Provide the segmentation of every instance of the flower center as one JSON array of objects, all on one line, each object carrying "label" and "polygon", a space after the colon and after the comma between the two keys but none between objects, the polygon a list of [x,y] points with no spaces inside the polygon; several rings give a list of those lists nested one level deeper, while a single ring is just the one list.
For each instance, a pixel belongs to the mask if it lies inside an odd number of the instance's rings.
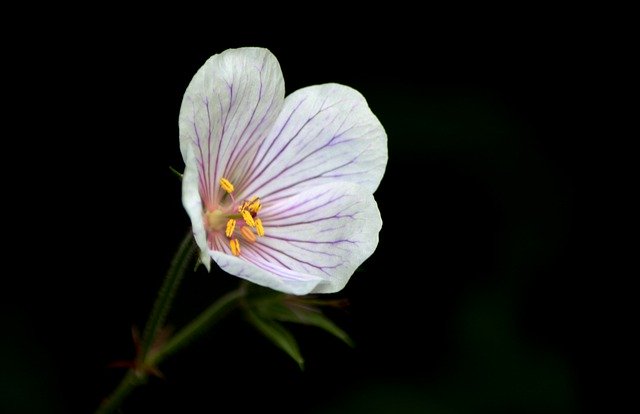
[{"label": "flower center", "polygon": [[234,186],[228,179],[222,178],[219,183],[222,188],[229,194],[232,204],[226,207],[221,207],[205,212],[204,218],[207,228],[210,232],[219,232],[224,229],[225,236],[229,239],[229,245],[233,255],[239,256],[241,251],[239,234],[245,242],[254,243],[257,239],[256,234],[261,237],[265,234],[262,222],[258,217],[258,213],[262,207],[259,197],[255,196],[250,199],[238,203],[233,196]]},{"label": "flower center", "polygon": [[214,231],[219,231],[223,229],[227,220],[226,216],[221,209],[217,209],[212,211],[208,211],[205,213],[206,223],[209,230]]}]

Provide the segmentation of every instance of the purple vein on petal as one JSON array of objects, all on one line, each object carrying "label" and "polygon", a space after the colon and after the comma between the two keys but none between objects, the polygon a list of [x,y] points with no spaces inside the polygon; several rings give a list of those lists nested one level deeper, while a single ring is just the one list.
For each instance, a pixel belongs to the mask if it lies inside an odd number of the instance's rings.
[{"label": "purple vein on petal", "polygon": [[[370,143],[368,146],[350,160],[342,165],[332,168],[319,174],[315,176],[304,179],[289,185],[285,187],[280,188],[269,193],[262,195],[263,200],[270,196],[292,188],[298,185],[315,179],[321,177],[327,177],[326,174],[340,169],[355,162],[362,154],[369,150],[369,149],[373,143]],[[284,199],[290,197],[290,195],[286,195],[275,199],[269,198],[269,202],[272,202]],[[358,172],[358,174],[362,174],[364,172]],[[332,177],[338,177],[339,175],[335,176],[329,176]],[[351,173],[354,175],[357,173]]]},{"label": "purple vein on petal", "polygon": [[261,164],[264,159],[280,136],[291,120],[293,115],[300,107],[306,100],[306,98],[299,102],[285,122],[284,124],[263,155],[256,165],[255,163],[256,159],[266,141],[266,139],[261,142],[260,145],[255,153],[249,168],[250,173],[249,180],[255,176],[254,172]]},{"label": "purple vein on petal", "polygon": [[[251,253],[259,257],[263,260],[258,260],[256,257],[249,256],[244,259],[256,266],[269,272],[277,274],[278,276],[292,280],[302,281],[306,280],[306,278],[291,274],[290,272],[300,273],[283,265],[284,268],[280,268],[275,265],[269,261],[269,259],[256,249],[251,248]],[[285,271],[289,269],[289,272]]]},{"label": "purple vein on petal", "polygon": [[245,245],[245,249],[256,252],[256,254],[260,255],[267,262],[269,262],[269,259],[264,256],[267,256],[276,261],[281,265],[287,269],[289,270],[293,270],[288,266],[280,260],[272,253],[268,251],[263,248],[259,248],[257,244],[250,244],[246,246]]},{"label": "purple vein on petal", "polygon": [[[322,266],[300,259],[302,258],[297,257],[271,245],[261,244],[263,245],[253,245],[252,247],[260,250],[267,254],[269,254],[265,249],[265,247],[272,251],[275,251],[283,256],[288,257],[295,262],[304,264],[308,266],[312,267],[321,271],[328,275],[331,275],[324,269],[333,269],[339,267],[341,263],[337,265],[331,266]],[[286,267],[291,270],[289,267],[282,264]],[[279,259],[278,262],[282,263]],[[274,258],[276,257],[270,254]]]},{"label": "purple vein on petal", "polygon": [[[266,181],[259,184],[258,186],[262,187],[270,183],[277,178],[281,177],[284,172],[294,167],[302,162],[312,155],[316,153],[320,150],[326,146],[326,145],[311,152],[294,163],[287,166],[277,174],[272,176]],[[308,140],[304,147],[299,149],[299,152],[301,152],[317,138],[324,132],[325,128],[323,126],[313,140]],[[292,139],[289,143],[293,141],[293,137]],[[264,170],[260,173],[264,172]]]},{"label": "purple vein on petal", "polygon": [[[240,165],[248,153],[249,155],[261,141],[258,139],[254,139],[255,134],[264,123],[266,119],[267,119],[276,100],[275,95],[271,100],[271,101],[264,115],[248,137],[244,142],[242,147],[233,161],[233,164],[229,171],[233,171],[241,166]],[[238,179],[238,194],[240,194],[244,191],[247,177],[252,171],[245,165]]]},{"label": "purple vein on petal", "polygon": [[288,223],[284,224],[269,224],[268,227],[270,228],[274,228],[289,227],[314,223],[320,222],[328,220],[345,218],[356,219],[352,213],[351,215],[337,215],[326,217],[315,219],[307,220],[299,222]]},{"label": "purple vein on petal", "polygon": [[[254,140],[253,137],[269,116],[278,95],[277,92],[271,95],[271,100],[268,107],[264,113],[261,119],[250,134],[246,137],[242,146],[236,155],[236,150],[239,145],[239,141],[230,156],[231,162],[228,163],[229,167],[225,174],[229,174],[239,166],[236,163],[242,160],[245,154],[255,146],[258,140]],[[265,53],[261,66],[256,68],[259,74],[260,85],[258,95],[258,100],[250,119],[241,135],[244,136],[255,115],[257,109],[261,102],[263,97],[264,81],[263,77],[264,73],[264,69],[266,65],[267,56]],[[239,193],[242,189],[241,188],[245,178],[246,180],[247,171],[242,171],[238,179]],[[247,150],[247,144],[251,144],[251,145]],[[282,82],[282,80],[278,80],[278,84]]]},{"label": "purple vein on petal", "polygon": [[[256,104],[249,119],[239,137],[245,137],[246,132],[253,120],[256,114],[256,112],[261,102],[263,92],[263,88],[262,69],[260,69],[260,84]],[[223,175],[225,177],[229,176],[235,166],[236,161],[240,154],[242,154],[242,149],[237,155],[236,153],[242,139],[238,139],[229,157],[229,161],[226,166]],[[268,114],[268,109],[261,121],[259,125],[261,124]],[[246,138],[244,140],[243,150],[246,144],[250,140]],[[255,131],[257,128],[253,130]]]},{"label": "purple vein on petal", "polygon": [[205,175],[204,166],[203,164],[204,160],[202,148],[201,138],[197,127],[195,121],[196,116],[195,109],[195,105],[192,100],[192,113],[193,118],[192,122],[194,133],[195,131],[197,141],[197,145],[200,155],[200,170],[199,174],[201,178],[204,177],[206,187],[202,188],[204,192],[205,199],[208,200],[209,196],[209,191],[208,186],[207,175]]},{"label": "purple vein on petal", "polygon": [[[278,158],[281,156],[292,142],[296,140],[296,139],[304,128],[323,111],[330,108],[332,106],[322,109],[315,113],[312,117],[308,118],[306,122],[300,128],[285,144],[276,154],[276,155],[269,160],[269,163],[262,168],[261,171],[252,175],[252,179],[255,179],[263,174],[266,169]],[[275,139],[274,139],[254,171],[259,167],[265,158],[268,154],[270,149],[280,136],[282,131],[282,129]],[[291,118],[291,114],[289,118]]]},{"label": "purple vein on petal", "polygon": [[[249,120],[246,124],[242,133],[238,135],[236,133],[239,127],[241,126],[239,122],[235,122],[233,131],[227,134],[226,146],[223,151],[223,159],[226,160],[222,174],[218,173],[220,178],[224,177],[229,178],[233,171],[229,169],[229,161],[233,153],[242,139],[245,138],[245,132],[253,120],[256,110],[260,104],[260,100],[262,87],[262,80],[260,76],[260,88],[257,103]],[[250,91],[245,88],[239,91],[234,102],[234,112],[231,116],[232,120],[237,118],[238,111],[240,111],[242,105],[235,105],[235,102],[243,102]],[[233,138],[237,136],[237,140]]]},{"label": "purple vein on petal", "polygon": [[[230,95],[229,102],[229,107],[225,115],[223,116],[224,111],[223,106],[222,100],[219,94],[215,93],[219,103],[220,119],[222,120],[224,116],[224,120],[222,124],[216,152],[216,159],[215,163],[213,179],[210,183],[211,187],[215,186],[219,179],[218,174],[218,168],[222,144],[224,139],[227,121],[229,113],[231,108],[233,95],[233,87],[227,83],[229,90]],[[211,135],[212,130],[210,126],[209,130]],[[209,116],[209,120],[211,119]]]},{"label": "purple vein on petal", "polygon": [[[281,177],[284,173],[307,159],[311,156],[329,146],[345,143],[351,141],[356,138],[341,141],[335,144],[333,142],[335,139],[341,136],[351,128],[350,128],[334,136],[329,142],[307,154],[303,157],[294,163],[289,165],[277,174],[270,177],[267,181],[260,184],[260,188],[270,183],[274,180]],[[351,164],[357,160],[364,152],[368,151],[372,144],[371,142],[368,146],[348,162],[319,174],[312,177],[309,177],[296,183],[280,189],[262,195],[263,199],[269,196],[291,188],[297,185],[317,178],[326,176],[325,174],[339,169]],[[317,168],[318,165],[324,164],[324,162],[320,162],[319,164],[308,168],[307,169]],[[362,172],[352,173],[350,175],[362,174]],[[330,177],[336,177],[335,175]]]},{"label": "purple vein on petal", "polygon": [[[322,173],[315,176],[309,177],[286,186],[262,195],[262,199],[264,200],[273,195],[292,188],[298,186],[298,185],[318,178],[323,176],[328,173],[338,170],[352,163],[358,158],[356,157],[351,160],[337,167],[332,168]],[[268,201],[273,202],[284,198],[288,198],[289,196],[273,199],[269,198]]]},{"label": "purple vein on petal", "polygon": [[357,244],[357,242],[352,240],[347,239],[343,239],[328,241],[315,241],[309,240],[293,239],[285,237],[274,236],[269,234],[265,234],[262,238],[267,238],[275,239],[288,242],[294,242],[312,244],[326,244],[333,245],[341,243]]},{"label": "purple vein on petal", "polygon": [[297,244],[294,243],[296,242],[289,242],[297,248],[306,251],[310,253],[323,255],[326,256],[338,258],[342,261],[342,257],[340,255],[334,254],[328,252],[310,249],[311,248],[306,248]]},{"label": "purple vein on petal", "polygon": [[208,97],[205,97],[205,104],[207,112],[208,127],[207,148],[207,169],[208,185],[207,192],[208,194],[206,204],[208,205],[214,202],[215,193],[212,187],[211,182],[211,140],[212,130],[210,110]]},{"label": "purple vein on petal", "polygon": [[[304,211],[294,211],[307,203],[317,200],[327,194],[327,191],[316,195],[310,198],[308,198],[299,203],[295,204],[291,206],[284,204],[282,209],[274,211],[266,211],[261,214],[262,219],[264,220],[266,224],[277,221],[294,217],[314,211],[326,206],[345,196],[346,195],[342,195],[337,198],[326,201],[324,204],[316,205],[309,209]],[[285,216],[281,216],[280,214],[293,211],[295,213]]]}]

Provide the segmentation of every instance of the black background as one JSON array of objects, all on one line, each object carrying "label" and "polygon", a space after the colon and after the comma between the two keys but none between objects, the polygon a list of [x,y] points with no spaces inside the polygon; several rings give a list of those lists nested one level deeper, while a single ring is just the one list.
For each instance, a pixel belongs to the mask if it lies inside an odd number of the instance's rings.
[{"label": "black background", "polygon": [[[167,167],[181,168],[177,121],[182,94],[194,73],[210,55],[231,47],[258,46],[268,47],[280,61],[288,93],[308,85],[335,81],[359,89],[388,132],[389,164],[376,196],[384,222],[378,249],[337,297],[348,297],[351,307],[331,315],[357,342],[353,350],[321,332],[294,326],[306,363],[304,372],[236,315],[228,318],[198,342],[160,367],[167,379],[153,379],[126,402],[122,412],[220,412],[256,410],[286,412],[532,413],[600,411],[617,403],[612,393],[623,393],[613,369],[625,364],[611,309],[622,304],[606,286],[617,276],[611,207],[619,182],[611,179],[612,167],[619,167],[608,120],[615,102],[609,99],[615,54],[597,33],[563,25],[520,27],[518,20],[511,27],[457,26],[418,27],[401,33],[374,29],[309,37],[284,31],[213,29],[205,36],[187,31],[168,34],[115,25],[104,31],[89,28],[43,41],[29,49],[29,61],[12,67],[27,74],[29,90],[18,109],[33,115],[15,121],[33,146],[20,153],[31,157],[40,178],[27,187],[27,236],[19,242],[22,251],[17,293],[5,300],[1,412],[89,412],[114,388],[124,371],[106,368],[111,361],[134,357],[130,327],[143,325],[172,254],[190,225],[180,203],[180,183]],[[201,270],[185,279],[169,322],[179,327],[238,282],[222,272]],[[29,176],[29,162],[15,169],[17,177]]]}]

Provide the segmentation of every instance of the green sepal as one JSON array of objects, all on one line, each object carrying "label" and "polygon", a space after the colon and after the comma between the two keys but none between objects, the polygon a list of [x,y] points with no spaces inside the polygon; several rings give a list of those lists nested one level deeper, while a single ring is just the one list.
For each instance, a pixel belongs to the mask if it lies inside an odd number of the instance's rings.
[{"label": "green sepal", "polygon": [[203,265],[203,264],[202,260],[200,256],[197,256],[196,260],[194,265],[193,272],[196,272],[201,265]]},{"label": "green sepal", "polygon": [[171,166],[169,166],[170,171],[176,175],[181,181],[183,177],[183,174],[178,171]]}]

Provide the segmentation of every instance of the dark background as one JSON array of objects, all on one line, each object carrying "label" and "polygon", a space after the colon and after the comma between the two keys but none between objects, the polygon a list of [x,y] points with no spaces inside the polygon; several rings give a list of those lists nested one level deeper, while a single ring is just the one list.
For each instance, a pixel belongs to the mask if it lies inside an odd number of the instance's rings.
[{"label": "dark background", "polygon": [[[124,371],[106,368],[111,361],[134,357],[130,327],[143,325],[171,256],[190,224],[180,202],[180,184],[167,167],[181,168],[177,121],[182,94],[195,72],[209,56],[230,47],[264,46],[279,58],[288,92],[313,84],[339,82],[360,90],[388,133],[388,169],[376,196],[384,222],[378,249],[337,297],[350,299],[350,308],[331,314],[356,340],[353,350],[326,334],[302,327],[293,327],[306,360],[305,372],[234,314],[194,345],[161,366],[166,379],[153,379],[126,402],[122,412],[207,412],[252,411],[294,413],[364,412],[369,413],[577,413],[611,409],[624,391],[614,370],[627,363],[614,326],[612,307],[626,304],[606,287],[618,273],[610,254],[617,239],[608,233],[617,217],[610,212],[618,181],[611,180],[613,143],[607,117],[614,103],[607,96],[615,53],[595,32],[560,25],[519,27],[518,21],[510,28],[441,26],[398,32],[372,29],[312,38],[286,32],[214,29],[205,37],[186,31],[169,35],[121,26],[92,30],[89,24],[71,35],[46,39],[29,50],[30,61],[12,67],[26,71],[31,89],[19,110],[38,115],[13,122],[23,124],[40,177],[28,190],[27,237],[22,241],[17,291],[4,300],[0,412],[89,412],[114,388]],[[169,323],[182,325],[238,282],[220,271],[200,271],[184,280]],[[27,175],[23,163],[16,176]]]}]

